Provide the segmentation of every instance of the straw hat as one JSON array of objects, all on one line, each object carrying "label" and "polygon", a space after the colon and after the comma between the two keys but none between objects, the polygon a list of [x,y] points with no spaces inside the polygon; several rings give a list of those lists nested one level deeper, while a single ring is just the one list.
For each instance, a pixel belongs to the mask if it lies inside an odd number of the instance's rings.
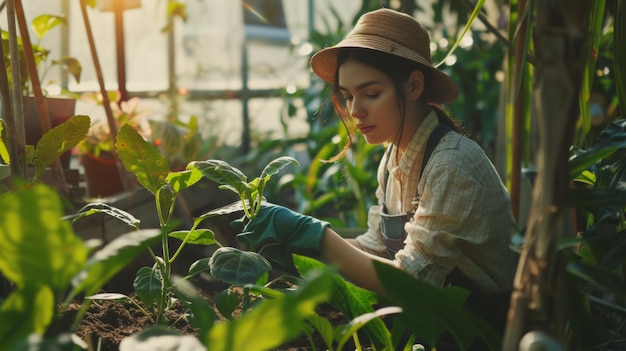
[{"label": "straw hat", "polygon": [[310,62],[313,72],[326,82],[334,83],[337,70],[337,58],[339,51],[343,48],[365,48],[380,51],[408,59],[423,65],[429,73],[425,73],[429,78],[424,95],[427,102],[440,103],[444,104],[454,101],[458,95],[458,87],[451,78],[433,66],[431,61],[429,36],[425,28],[411,16],[394,10],[383,8],[365,14],[361,16],[354,28],[344,39],[334,46],[322,49],[313,56]]}]

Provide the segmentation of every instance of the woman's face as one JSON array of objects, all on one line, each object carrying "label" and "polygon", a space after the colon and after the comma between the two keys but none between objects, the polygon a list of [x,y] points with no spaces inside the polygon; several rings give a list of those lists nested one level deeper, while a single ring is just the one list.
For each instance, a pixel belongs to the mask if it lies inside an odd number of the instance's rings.
[{"label": "woman's face", "polygon": [[363,135],[369,144],[379,144],[387,141],[396,143],[401,126],[401,112],[398,106],[397,94],[393,83],[383,72],[354,60],[348,60],[338,68],[338,77],[339,87],[345,99],[346,106],[352,117],[356,119],[358,129]]}]

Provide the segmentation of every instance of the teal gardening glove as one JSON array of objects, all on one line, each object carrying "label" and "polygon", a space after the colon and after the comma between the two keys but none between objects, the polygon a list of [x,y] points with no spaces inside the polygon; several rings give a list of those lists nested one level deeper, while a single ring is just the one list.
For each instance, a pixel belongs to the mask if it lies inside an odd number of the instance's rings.
[{"label": "teal gardening glove", "polygon": [[330,226],[329,222],[322,221],[313,217],[301,214],[279,205],[264,203],[257,217],[246,224],[241,234],[237,235],[237,240],[253,245],[255,250],[285,267],[293,266],[291,255],[295,253],[317,258],[321,255],[321,241],[326,228]]}]

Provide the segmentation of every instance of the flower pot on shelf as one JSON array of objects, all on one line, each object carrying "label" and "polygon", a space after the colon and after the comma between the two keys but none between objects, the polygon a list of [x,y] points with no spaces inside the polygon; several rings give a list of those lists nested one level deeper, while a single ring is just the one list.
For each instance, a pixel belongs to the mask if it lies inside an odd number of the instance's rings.
[{"label": "flower pot on shelf", "polygon": [[94,155],[86,153],[80,155],[80,162],[84,170],[86,186],[86,193],[88,197],[106,197],[115,195],[124,191],[124,188],[115,158],[111,153],[105,152],[101,152],[98,158]]},{"label": "flower pot on shelf", "polygon": [[[24,109],[25,143],[28,145],[36,145],[41,138],[42,134],[41,122],[35,98],[32,96],[23,96],[23,103]],[[76,100],[71,98],[63,97],[45,97],[46,102],[48,109],[50,124],[52,128],[66,121],[74,114],[75,110]],[[69,169],[71,155],[69,151],[63,154],[60,158],[61,164],[64,169]]]}]

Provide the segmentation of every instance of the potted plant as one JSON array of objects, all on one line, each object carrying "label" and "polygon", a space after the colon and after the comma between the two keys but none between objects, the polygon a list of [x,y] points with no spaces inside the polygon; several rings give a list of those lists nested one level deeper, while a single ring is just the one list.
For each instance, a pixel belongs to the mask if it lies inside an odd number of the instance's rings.
[{"label": "potted plant", "polygon": [[[70,73],[76,82],[80,82],[82,67],[79,61],[73,57],[63,56],[53,60],[50,55],[51,51],[39,44],[49,31],[60,25],[66,25],[67,21],[64,16],[48,14],[43,14],[34,18],[31,22],[31,26],[37,38],[37,42],[31,45],[34,62],[38,70],[38,80],[42,82],[52,67],[60,67]],[[40,114],[33,91],[32,81],[27,66],[23,38],[17,37],[20,73],[20,85],[22,92],[25,132],[25,141],[27,145],[35,145],[41,139],[42,133]],[[74,114],[75,106],[75,99],[66,91],[59,89],[58,93],[51,97],[51,95],[55,81],[51,80],[41,87],[48,110],[51,128],[57,126],[65,121]],[[6,30],[1,32],[5,66],[10,85],[13,78],[11,74],[11,63],[9,45],[9,34]],[[65,153],[61,159],[63,168],[69,168],[69,153]]]}]

